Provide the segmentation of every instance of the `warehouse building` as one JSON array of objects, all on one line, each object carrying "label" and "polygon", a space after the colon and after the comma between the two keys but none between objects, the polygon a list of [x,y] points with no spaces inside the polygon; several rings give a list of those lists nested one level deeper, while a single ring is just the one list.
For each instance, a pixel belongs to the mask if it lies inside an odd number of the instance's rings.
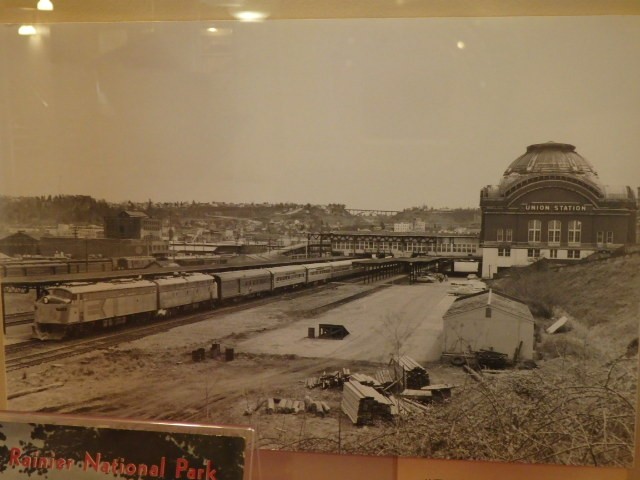
[{"label": "warehouse building", "polygon": [[534,319],[526,304],[512,297],[491,290],[489,291],[458,298],[451,306],[443,318],[443,354],[462,354],[472,351],[489,350],[506,354],[512,359],[516,353],[519,360],[533,359],[534,335]]},{"label": "warehouse building", "polygon": [[105,217],[105,237],[119,239],[140,239],[161,240],[161,221],[150,217],[143,212],[123,210],[116,216]]},{"label": "warehouse building", "polygon": [[0,252],[8,256],[33,255],[40,255],[39,240],[31,236],[22,231],[16,233],[0,239]]},{"label": "warehouse building", "polygon": [[552,142],[528,146],[524,154],[510,164],[498,185],[485,186],[481,191],[480,203],[482,220],[480,239],[483,258],[482,276],[489,279],[503,268],[527,265],[541,258],[576,261],[598,251],[611,251],[621,246],[636,243],[636,221],[638,208],[633,188],[626,186],[608,186],[601,182],[593,166],[575,151],[574,145]]}]

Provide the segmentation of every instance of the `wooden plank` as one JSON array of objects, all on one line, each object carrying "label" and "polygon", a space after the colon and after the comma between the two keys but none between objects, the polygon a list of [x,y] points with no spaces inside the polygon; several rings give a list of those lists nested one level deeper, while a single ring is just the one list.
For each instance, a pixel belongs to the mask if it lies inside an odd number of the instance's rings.
[{"label": "wooden plank", "polygon": [[560,319],[555,322],[549,327],[546,329],[546,333],[550,334],[554,334],[555,333],[564,326],[565,326],[568,321],[568,319],[566,316],[562,316]]},{"label": "wooden plank", "polygon": [[406,389],[397,395],[404,397],[412,397],[424,399],[430,399],[433,395],[431,391]]}]

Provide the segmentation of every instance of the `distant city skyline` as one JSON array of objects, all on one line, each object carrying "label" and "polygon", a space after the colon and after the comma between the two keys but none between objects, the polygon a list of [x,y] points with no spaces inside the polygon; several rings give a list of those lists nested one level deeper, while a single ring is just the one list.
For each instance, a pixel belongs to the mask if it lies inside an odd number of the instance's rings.
[{"label": "distant city skyline", "polygon": [[553,141],[569,143],[594,166],[604,184],[640,186],[640,88],[640,17],[603,17],[548,17],[425,19],[298,20],[250,24],[230,22],[189,22],[50,25],[36,37],[20,37],[10,24],[0,27],[0,59],[7,67],[0,72],[0,194],[15,196],[83,194],[113,202],[179,201],[249,203],[345,204],[348,208],[398,210],[424,205],[436,208],[478,208],[480,188],[498,183],[505,169],[532,144]]}]

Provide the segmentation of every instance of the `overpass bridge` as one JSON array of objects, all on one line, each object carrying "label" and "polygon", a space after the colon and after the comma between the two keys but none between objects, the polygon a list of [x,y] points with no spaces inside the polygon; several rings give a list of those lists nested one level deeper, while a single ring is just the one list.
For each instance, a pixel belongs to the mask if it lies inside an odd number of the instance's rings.
[{"label": "overpass bridge", "polygon": [[346,209],[346,211],[352,215],[359,216],[394,216],[400,213],[400,211],[386,210],[361,209],[360,209]]}]

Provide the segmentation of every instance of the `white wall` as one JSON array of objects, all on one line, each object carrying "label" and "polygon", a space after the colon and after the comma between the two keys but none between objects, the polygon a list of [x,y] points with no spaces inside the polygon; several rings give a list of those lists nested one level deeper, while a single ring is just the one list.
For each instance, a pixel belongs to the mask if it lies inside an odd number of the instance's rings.
[{"label": "white wall", "polygon": [[443,352],[464,352],[470,349],[474,351],[493,348],[494,351],[508,354],[511,359],[521,340],[523,344],[520,353],[520,359],[533,359],[534,328],[533,321],[510,315],[495,308],[491,308],[491,318],[486,318],[485,313],[485,308],[483,307],[471,311],[444,318],[444,339]]}]

